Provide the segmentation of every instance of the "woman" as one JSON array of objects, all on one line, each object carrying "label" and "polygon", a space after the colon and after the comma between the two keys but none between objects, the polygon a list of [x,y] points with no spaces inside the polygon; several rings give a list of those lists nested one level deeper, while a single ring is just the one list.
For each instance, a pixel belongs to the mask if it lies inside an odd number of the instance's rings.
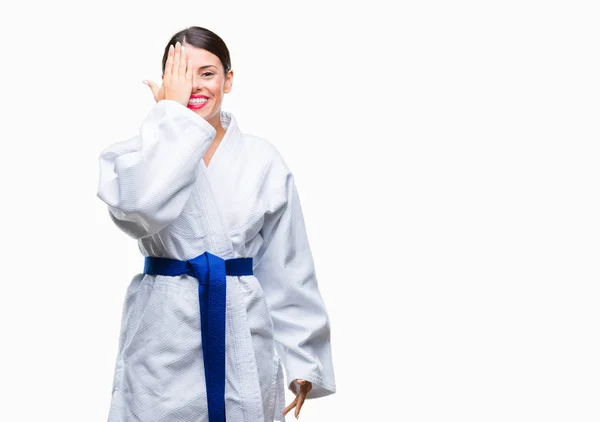
[{"label": "woman", "polygon": [[[329,320],[318,286],[294,177],[276,148],[264,139],[242,133],[233,114],[221,110],[224,94],[231,92],[233,77],[228,49],[222,39],[207,29],[193,26],[174,35],[164,51],[162,87],[146,80],[157,102],[141,126],[139,135],[110,146],[101,153],[98,197],[107,204],[112,222],[137,241],[145,260],[144,272],[134,276],[126,292],[109,417],[110,422],[194,421],[229,422],[285,421],[285,415],[294,407],[296,419],[305,400],[335,393],[335,385],[331,354]],[[282,367],[286,372],[290,390],[297,396],[286,408]]]}]

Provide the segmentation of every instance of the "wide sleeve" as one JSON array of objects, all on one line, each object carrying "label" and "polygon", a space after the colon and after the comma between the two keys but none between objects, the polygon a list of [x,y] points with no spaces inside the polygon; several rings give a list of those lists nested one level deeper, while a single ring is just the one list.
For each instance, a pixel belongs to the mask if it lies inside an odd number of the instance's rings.
[{"label": "wide sleeve", "polygon": [[120,229],[132,237],[137,239],[152,235],[168,225],[180,215],[191,194],[198,172],[200,161],[216,135],[216,129],[200,116],[178,102],[171,100],[160,100],[152,109],[140,128],[139,134],[127,140],[115,143],[100,153],[100,173],[97,196],[108,205],[111,218]]},{"label": "wide sleeve", "polygon": [[327,311],[319,289],[299,197],[292,173],[288,170],[281,176],[272,176],[280,179],[271,192],[271,208],[265,215],[261,232],[263,243],[257,254],[254,273],[264,291],[274,325],[274,333],[276,349],[286,370],[289,389],[297,395],[299,386],[293,380],[300,378],[311,382],[313,386],[306,399],[321,397],[336,393],[330,341],[330,323]]}]

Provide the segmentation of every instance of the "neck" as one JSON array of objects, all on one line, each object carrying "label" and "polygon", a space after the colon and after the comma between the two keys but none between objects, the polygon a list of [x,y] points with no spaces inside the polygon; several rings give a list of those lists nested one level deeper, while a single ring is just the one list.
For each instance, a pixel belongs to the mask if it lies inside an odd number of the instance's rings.
[{"label": "neck", "polygon": [[216,115],[211,118],[208,122],[209,123],[215,128],[216,132],[215,139],[214,137],[213,142],[218,144],[220,141],[224,136],[226,132],[221,123],[220,116],[220,110]]}]

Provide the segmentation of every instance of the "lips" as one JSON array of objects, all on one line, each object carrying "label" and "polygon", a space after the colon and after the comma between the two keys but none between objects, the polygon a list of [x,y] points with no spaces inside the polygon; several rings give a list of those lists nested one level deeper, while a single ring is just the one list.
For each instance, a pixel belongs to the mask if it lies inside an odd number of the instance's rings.
[{"label": "lips", "polygon": [[207,96],[203,95],[192,95],[189,100],[196,99],[205,99],[207,100],[203,103],[197,104],[199,103],[193,103],[192,101],[188,102],[188,103],[187,107],[191,109],[200,109],[204,107],[208,102],[209,101]]}]

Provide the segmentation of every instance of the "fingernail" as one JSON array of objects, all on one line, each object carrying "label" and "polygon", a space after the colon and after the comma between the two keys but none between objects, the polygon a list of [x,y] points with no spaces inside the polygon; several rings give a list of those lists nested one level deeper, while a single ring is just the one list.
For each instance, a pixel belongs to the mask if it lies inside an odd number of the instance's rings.
[{"label": "fingernail", "polygon": [[149,86],[147,82],[148,81],[143,80],[142,82],[146,85]]}]

